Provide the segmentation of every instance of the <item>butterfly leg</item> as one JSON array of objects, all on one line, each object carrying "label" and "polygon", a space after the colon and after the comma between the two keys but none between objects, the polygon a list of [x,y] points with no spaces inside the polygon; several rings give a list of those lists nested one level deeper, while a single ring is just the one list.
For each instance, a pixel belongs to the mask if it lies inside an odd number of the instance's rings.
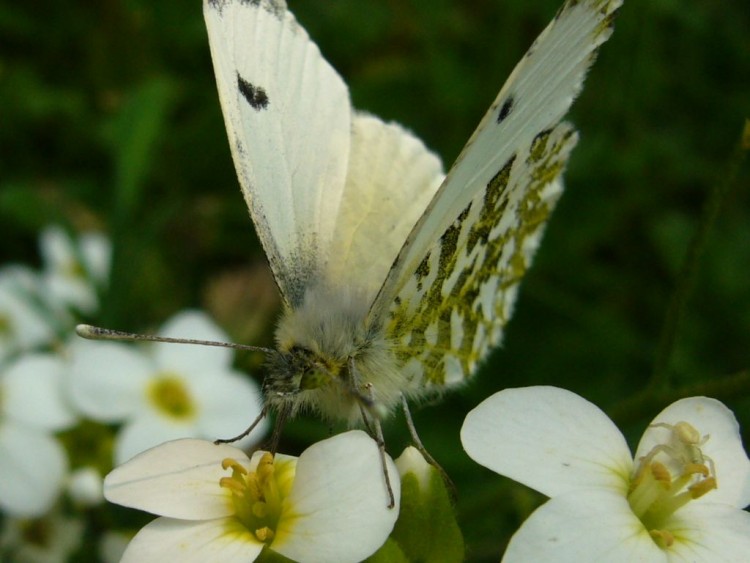
[{"label": "butterfly leg", "polygon": [[363,423],[367,431],[376,441],[378,448],[386,487],[389,500],[387,505],[389,509],[395,507],[395,499],[387,466],[385,444],[381,424],[377,414],[373,414],[371,408],[375,403],[374,390],[371,383],[366,383],[364,387],[367,393],[366,395],[362,393],[355,365],[354,358],[349,358],[349,378],[350,391],[354,397],[364,399],[358,401]]},{"label": "butterfly leg", "polygon": [[[381,463],[387,491],[389,499],[388,508],[394,508],[395,504],[395,499],[391,484],[387,466],[385,444],[380,420],[376,417],[372,417],[371,422],[374,429],[374,435],[379,451]],[[372,383],[367,383],[365,386],[372,398],[374,396]],[[366,412],[363,408],[363,417],[365,424],[369,426],[365,412]]]},{"label": "butterfly leg", "polygon": [[253,421],[249,427],[241,433],[231,438],[225,439],[216,439],[213,443],[217,445],[220,444],[226,444],[235,442],[240,440],[250,434],[263,419],[267,416],[268,412],[268,407],[264,406],[261,411],[257,418]]},{"label": "butterfly leg", "polygon": [[277,451],[281,433],[286,422],[290,417],[293,408],[289,404],[285,404],[278,410],[268,449],[268,451],[274,455]]},{"label": "butterfly leg", "polygon": [[437,469],[440,474],[450,493],[451,497],[454,501],[457,497],[457,489],[445,470],[441,466],[426,449],[423,444],[417,433],[409,407],[405,396],[401,394],[402,407],[409,432],[415,447],[422,455],[428,463]]}]

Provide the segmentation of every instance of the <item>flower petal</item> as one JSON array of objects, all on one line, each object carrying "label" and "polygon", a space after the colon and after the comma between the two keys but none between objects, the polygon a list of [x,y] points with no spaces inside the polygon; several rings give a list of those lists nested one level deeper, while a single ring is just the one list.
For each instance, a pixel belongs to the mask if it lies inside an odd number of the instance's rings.
[{"label": "flower petal", "polygon": [[77,507],[92,507],[104,503],[103,490],[103,479],[98,469],[92,466],[85,466],[72,471],[68,479],[67,487],[68,493]]},{"label": "flower petal", "polygon": [[232,515],[234,511],[230,493],[219,485],[219,480],[229,474],[221,465],[222,459],[232,458],[246,465],[250,464],[248,458],[242,451],[227,445],[218,445],[202,440],[184,439],[165,443],[144,452],[110,472],[104,479],[104,497],[111,502],[164,516],[189,520],[211,519]]},{"label": "flower petal", "polygon": [[670,561],[690,562],[699,561],[717,561],[743,563],[747,561],[750,553],[750,514],[744,511],[729,505],[706,502],[704,503],[690,503],[675,513],[668,528],[677,538],[670,551]]},{"label": "flower petal", "polygon": [[[284,556],[309,563],[322,562],[358,562],[374,553],[385,541],[393,528],[399,512],[399,507],[387,508],[388,497],[377,445],[368,435],[361,431],[350,431],[317,443],[303,452],[298,461],[295,480],[280,520],[271,548]],[[387,456],[391,488],[397,503],[400,496],[400,483],[395,463]]]},{"label": "flower petal", "polygon": [[40,248],[45,264],[44,280],[49,293],[56,301],[69,304],[85,313],[93,313],[97,306],[97,295],[86,270],[85,257],[72,237],[59,226],[52,226],[45,229],[40,236]]},{"label": "flower petal", "polygon": [[131,541],[121,559],[121,563],[161,563],[167,561],[178,561],[182,563],[202,563],[206,562],[249,563],[255,560],[263,549],[263,544],[257,541],[248,530],[233,518],[221,518],[197,522],[171,519],[162,517],[153,521],[140,530]]},{"label": "flower petal", "polygon": [[0,424],[0,502],[0,507],[10,515],[21,517],[34,517],[42,515],[49,510],[62,488],[68,464],[63,447],[52,437],[39,431],[11,423]]},{"label": "flower petal", "polygon": [[[235,372],[225,372],[210,378],[190,381],[191,395],[199,400],[198,420],[196,422],[201,437],[209,439],[234,437],[244,431],[257,417],[261,411],[262,397],[258,385],[247,377]],[[233,444],[240,449],[246,449],[257,443],[267,430],[268,423],[266,418],[257,425],[251,435]]]},{"label": "flower petal", "polygon": [[490,397],[469,413],[462,428],[461,437],[464,448],[472,459],[492,470],[526,485],[546,495],[551,496],[582,487],[602,487],[624,492],[632,469],[630,453],[624,438],[612,421],[596,406],[574,393],[554,387],[539,386],[504,390]]},{"label": "flower petal", "polygon": [[[725,503],[742,509],[750,503],[750,461],[743,447],[739,424],[731,410],[717,400],[704,397],[693,397],[680,400],[667,407],[651,423],[660,423],[675,424],[682,421],[688,422],[698,430],[702,436],[708,435],[707,441],[700,448],[704,455],[712,460],[716,470],[718,488],[699,499],[699,502]],[[657,444],[669,442],[671,430],[664,428],[649,427],[644,433],[636,451],[636,460],[648,454]]]},{"label": "flower petal", "polygon": [[84,261],[89,277],[95,282],[101,285],[105,285],[109,277],[111,261],[112,247],[110,240],[104,234],[93,232],[81,234],[79,240],[79,244]]},{"label": "flower petal", "polygon": [[44,312],[39,304],[41,283],[36,273],[23,266],[6,266],[0,269],[0,314],[9,325],[0,334],[0,361],[5,360],[10,354],[19,350],[25,350],[51,342],[55,336],[53,325],[54,319]]},{"label": "flower petal", "polygon": [[174,421],[164,416],[160,416],[152,412],[142,412],[135,419],[128,423],[119,431],[114,448],[115,464],[119,465],[128,461],[136,455],[162,443],[180,439],[200,437],[194,424],[190,420],[183,423]]},{"label": "flower petal", "polygon": [[[214,371],[218,368],[228,368],[232,361],[233,353],[231,349],[190,344],[162,344],[154,346],[153,351],[156,362],[160,369],[172,371],[188,376],[202,376],[207,371]],[[176,314],[161,327],[159,334],[166,337],[200,339],[214,341],[228,342],[229,338],[205,313],[195,310],[188,310]]]},{"label": "flower petal", "polygon": [[76,253],[70,236],[59,225],[52,225],[45,228],[40,234],[40,253],[47,268],[54,270],[64,270],[68,264],[76,261]]},{"label": "flower petal", "polygon": [[405,448],[400,457],[395,460],[395,463],[401,478],[408,474],[413,474],[417,480],[420,487],[423,491],[428,488],[432,474],[435,470],[434,466],[430,465],[425,459],[423,455],[413,446],[409,446]]},{"label": "flower petal", "polygon": [[625,497],[620,493],[599,488],[595,489],[571,491],[552,498],[534,512],[512,537],[502,561],[508,563],[548,562],[561,563],[630,563],[634,561],[646,561],[650,563],[667,562],[668,558],[656,545],[642,524],[632,512]]},{"label": "flower petal", "polygon": [[50,430],[61,430],[75,423],[75,415],[63,397],[63,378],[65,365],[60,358],[51,354],[39,354],[26,354],[8,368],[3,381],[6,415],[15,420],[39,428]]},{"label": "flower petal", "polygon": [[143,403],[146,383],[155,369],[150,361],[134,348],[124,344],[108,342],[93,342],[78,340],[71,345],[72,362],[69,381],[71,399],[81,412],[97,421],[108,422],[116,422],[133,414]]}]

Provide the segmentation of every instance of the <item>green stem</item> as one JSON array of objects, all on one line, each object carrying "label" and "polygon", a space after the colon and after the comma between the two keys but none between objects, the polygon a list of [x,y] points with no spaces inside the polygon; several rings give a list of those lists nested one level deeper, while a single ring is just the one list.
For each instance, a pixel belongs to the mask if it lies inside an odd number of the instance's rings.
[{"label": "green stem", "polygon": [[686,305],[693,287],[700,260],[707,244],[710,232],[723,205],[734,184],[743,162],[750,148],[750,120],[746,120],[740,139],[728,162],[725,172],[715,184],[703,206],[699,226],[691,241],[677,279],[677,284],[671,298],[661,331],[650,381],[647,387],[652,391],[667,390],[670,385],[668,368],[674,348],[674,343],[679,326],[686,309]]}]

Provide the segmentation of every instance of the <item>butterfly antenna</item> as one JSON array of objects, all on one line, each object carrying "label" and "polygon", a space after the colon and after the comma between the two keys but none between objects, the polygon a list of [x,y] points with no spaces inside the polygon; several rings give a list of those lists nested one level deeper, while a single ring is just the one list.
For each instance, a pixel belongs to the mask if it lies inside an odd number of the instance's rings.
[{"label": "butterfly antenna", "polygon": [[189,344],[228,348],[239,350],[261,352],[265,354],[273,354],[274,350],[269,348],[239,344],[224,342],[195,339],[166,337],[162,336],[135,333],[131,333],[84,324],[78,324],[75,329],[78,336],[92,340],[136,341]]}]

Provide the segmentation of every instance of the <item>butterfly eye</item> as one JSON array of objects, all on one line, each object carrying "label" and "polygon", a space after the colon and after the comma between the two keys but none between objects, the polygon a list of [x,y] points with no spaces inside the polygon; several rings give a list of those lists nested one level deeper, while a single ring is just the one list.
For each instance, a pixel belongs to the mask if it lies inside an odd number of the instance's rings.
[{"label": "butterfly eye", "polygon": [[328,372],[321,368],[313,368],[304,373],[301,378],[299,386],[300,390],[308,390],[321,388],[331,381],[331,376]]}]

